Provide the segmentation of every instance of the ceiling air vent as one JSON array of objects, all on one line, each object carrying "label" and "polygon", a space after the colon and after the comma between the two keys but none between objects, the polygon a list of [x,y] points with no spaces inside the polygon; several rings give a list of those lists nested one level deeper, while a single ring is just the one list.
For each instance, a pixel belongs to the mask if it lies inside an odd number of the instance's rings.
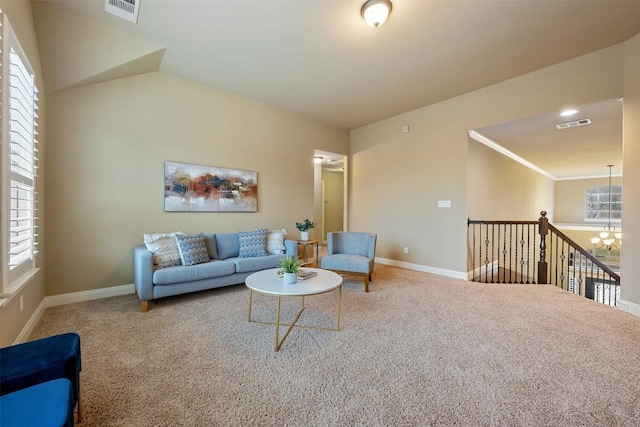
[{"label": "ceiling air vent", "polygon": [[128,21],[135,23],[137,23],[138,16],[139,4],[141,0],[105,0],[105,11]]},{"label": "ceiling air vent", "polygon": [[587,118],[583,119],[581,119],[573,121],[557,124],[556,123],[556,128],[559,129],[564,129],[581,126],[591,124],[591,120]]}]

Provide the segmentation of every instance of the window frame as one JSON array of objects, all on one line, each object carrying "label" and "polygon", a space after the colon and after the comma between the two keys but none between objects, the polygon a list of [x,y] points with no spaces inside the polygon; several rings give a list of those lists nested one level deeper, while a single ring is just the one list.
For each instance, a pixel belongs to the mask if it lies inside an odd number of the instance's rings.
[{"label": "window frame", "polygon": [[[0,12],[0,18],[2,22],[2,62],[0,66],[2,75],[1,100],[2,98],[0,142],[0,164],[2,172],[0,179],[0,223],[2,240],[1,244],[2,252],[1,258],[2,294],[12,294],[20,290],[39,270],[36,265],[38,233],[38,221],[37,162],[38,92],[35,72],[27,56],[21,46],[7,16]],[[27,104],[27,119],[24,123],[30,125],[27,131],[27,145],[31,145],[28,156],[26,173],[17,172],[12,166],[13,154],[17,155],[17,151],[12,152],[11,131],[11,112],[12,77],[11,73],[12,63],[12,52],[19,58],[27,77],[27,101],[33,101],[31,105]],[[23,261],[11,268],[10,240],[13,232],[11,228],[15,220],[11,218],[11,209],[26,211],[29,215],[20,220],[28,223],[29,234],[27,238],[30,242]],[[22,191],[18,193],[16,186],[22,187]],[[26,194],[28,196],[20,201],[20,197]],[[27,207],[22,206],[26,202]]]},{"label": "window frame", "polygon": [[[619,196],[619,201],[611,201],[611,205],[616,204],[620,204],[620,210],[611,210],[612,216],[610,222],[616,224],[621,224],[622,219],[622,185],[600,186],[590,187],[585,190],[585,201],[584,222],[600,223],[609,223],[609,214],[609,197],[611,192],[611,197],[615,196]],[[589,214],[590,212],[596,212],[603,211],[607,216],[603,218],[595,218]],[[596,202],[590,199],[590,193],[596,192],[600,198],[604,198],[604,201],[599,200]],[[597,211],[593,209],[590,210],[590,206],[595,203],[599,203],[602,208]],[[612,191],[608,191],[610,187]]]}]

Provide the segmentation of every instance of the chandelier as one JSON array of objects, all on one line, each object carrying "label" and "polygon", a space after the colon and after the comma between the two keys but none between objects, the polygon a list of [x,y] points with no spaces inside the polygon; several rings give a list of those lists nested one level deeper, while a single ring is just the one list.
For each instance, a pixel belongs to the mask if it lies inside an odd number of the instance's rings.
[{"label": "chandelier", "polygon": [[594,246],[594,250],[604,248],[607,252],[607,261],[610,262],[611,250],[615,248],[619,250],[622,242],[621,240],[622,236],[621,232],[617,231],[615,226],[611,224],[612,199],[611,201],[612,193],[612,183],[611,185],[612,169],[613,165],[606,165],[609,169],[608,213],[608,221],[603,230],[598,236],[591,238],[591,242]]}]

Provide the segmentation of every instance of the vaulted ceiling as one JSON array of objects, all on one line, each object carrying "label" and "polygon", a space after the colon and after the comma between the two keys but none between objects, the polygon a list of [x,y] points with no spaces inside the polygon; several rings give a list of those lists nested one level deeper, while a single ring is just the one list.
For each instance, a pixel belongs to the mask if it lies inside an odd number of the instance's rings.
[{"label": "vaulted ceiling", "polygon": [[288,110],[346,129],[351,129],[471,91],[625,41],[640,32],[640,0],[577,1],[463,1],[393,0],[393,10],[387,22],[379,28],[368,27],[360,16],[361,0],[140,0],[138,23],[132,23],[105,12],[104,0],[44,0],[32,2],[46,81],[46,90],[51,92],[150,71],[161,71]]}]

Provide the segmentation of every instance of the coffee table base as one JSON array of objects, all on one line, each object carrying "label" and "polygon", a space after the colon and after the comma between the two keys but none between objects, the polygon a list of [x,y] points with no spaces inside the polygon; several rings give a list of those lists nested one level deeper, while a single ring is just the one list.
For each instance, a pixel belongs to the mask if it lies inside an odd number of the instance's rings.
[{"label": "coffee table base", "polygon": [[288,328],[281,340],[279,339],[280,321],[281,296],[276,296],[277,300],[276,313],[276,322],[269,322],[252,320],[252,296],[253,290],[249,288],[248,311],[248,321],[252,323],[258,323],[275,325],[275,342],[274,349],[277,353],[293,328],[296,327],[308,329],[331,331],[340,331],[341,310],[342,284],[337,288],[338,292],[338,303],[337,322],[335,328],[329,328],[317,326],[295,325],[305,309],[304,300],[305,296],[286,296],[286,298],[297,297],[302,298],[302,305],[292,323],[288,324],[282,324],[282,326],[288,326]]}]

